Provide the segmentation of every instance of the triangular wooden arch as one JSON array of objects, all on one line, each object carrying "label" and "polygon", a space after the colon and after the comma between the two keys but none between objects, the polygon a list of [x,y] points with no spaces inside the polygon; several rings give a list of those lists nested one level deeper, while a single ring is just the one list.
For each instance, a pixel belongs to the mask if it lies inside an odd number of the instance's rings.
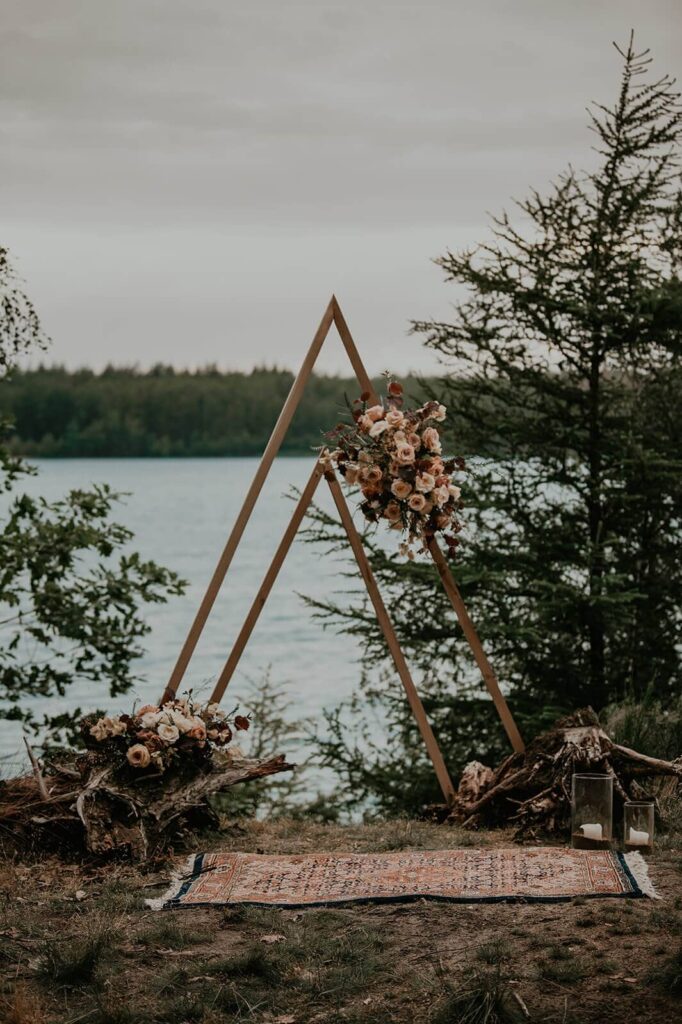
[{"label": "triangular wooden arch", "polygon": [[[211,699],[219,702],[222,698],[322,477],[326,479],[393,659],[446,801],[450,803],[456,793],[378,588],[363,546],[335,472],[316,459],[310,478],[301,494],[289,524],[258,591],[216,684]],[[179,655],[161,700],[168,700],[177,692],[272,464],[286,433],[331,325],[335,324],[362,391],[369,394],[374,404],[378,400],[335,296],[332,296],[268,442],[251,485]],[[447,562],[434,537],[429,544],[429,551],[435,563],[445,590],[450,600],[514,750],[522,753],[524,744],[462,599]]]}]

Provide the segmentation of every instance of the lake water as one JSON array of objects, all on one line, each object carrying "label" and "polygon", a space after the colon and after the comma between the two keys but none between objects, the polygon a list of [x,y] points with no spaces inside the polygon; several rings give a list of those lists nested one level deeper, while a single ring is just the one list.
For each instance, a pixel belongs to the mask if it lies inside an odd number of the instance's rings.
[{"label": "lake water", "polygon": [[[111,701],[105,685],[73,686],[63,699],[39,702],[37,712],[104,707],[116,712],[127,710],[135,696],[145,703],[159,698],[257,467],[257,459],[179,459],[35,460],[39,476],[19,482],[18,489],[53,500],[72,489],[102,482],[129,494],[116,510],[116,519],[134,531],[133,549],[179,573],[190,583],[184,595],[144,609],[152,633],[142,641],[146,652],[138,664],[143,680],[133,693]],[[352,581],[339,577],[339,569],[350,564],[340,555],[323,556],[320,550],[297,540],[293,545],[223,701],[232,708],[248,690],[248,680],[261,680],[269,668],[273,686],[286,685],[299,715],[320,716],[322,708],[349,695],[359,678],[358,651],[354,641],[328,629],[324,631],[298,594],[321,598],[353,587]],[[182,684],[207,694],[224,662],[292,512],[293,504],[286,496],[291,486],[303,487],[312,469],[312,457],[276,459]],[[0,758],[21,759],[21,731],[15,723],[0,722]],[[324,481],[318,488],[318,504],[330,510],[333,506]]]}]

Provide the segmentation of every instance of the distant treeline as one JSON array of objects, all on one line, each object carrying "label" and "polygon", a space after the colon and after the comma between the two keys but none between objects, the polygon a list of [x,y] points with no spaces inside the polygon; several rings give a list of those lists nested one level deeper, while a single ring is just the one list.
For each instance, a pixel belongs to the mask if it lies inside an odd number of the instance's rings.
[{"label": "distant treeline", "polygon": [[[250,373],[222,372],[210,367],[192,372],[159,365],[144,373],[133,368],[107,368],[98,374],[90,370],[69,371],[61,367],[44,367],[16,374],[0,388],[0,414],[15,421],[11,445],[20,454],[45,457],[245,456],[262,452],[293,381],[292,372],[275,369],[256,369]],[[290,454],[303,454],[324,442],[323,433],[345,416],[345,395],[351,400],[359,395],[357,380],[314,375],[309,381],[281,451]],[[425,397],[424,386],[414,379],[403,380],[407,394],[420,401]]]}]

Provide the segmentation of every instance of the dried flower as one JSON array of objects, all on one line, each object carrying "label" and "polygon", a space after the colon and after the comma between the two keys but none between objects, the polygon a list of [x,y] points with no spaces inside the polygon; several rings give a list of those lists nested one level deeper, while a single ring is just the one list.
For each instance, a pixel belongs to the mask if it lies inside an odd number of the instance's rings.
[{"label": "dried flower", "polygon": [[415,481],[415,489],[424,493],[430,492],[435,486],[435,479],[430,473],[423,473],[416,476]]},{"label": "dried flower", "polygon": [[406,442],[398,444],[395,455],[397,461],[402,464],[408,464],[414,462],[415,456],[415,451],[414,446]]},{"label": "dried flower", "polygon": [[161,722],[158,726],[157,731],[159,736],[168,744],[173,744],[179,739],[179,729],[174,725]]},{"label": "dried flower", "polygon": [[401,479],[393,480],[391,487],[391,492],[397,499],[404,500],[412,493],[412,485]]},{"label": "dried flower", "polygon": [[384,420],[379,420],[373,424],[369,431],[370,438],[377,438],[386,431],[389,427],[388,423]]},{"label": "dried flower", "polygon": [[128,749],[126,757],[130,765],[139,768],[145,768],[150,764],[151,758],[150,752],[144,744],[134,744]]},{"label": "dried flower", "polygon": [[422,440],[425,446],[431,451],[438,453],[442,452],[442,447],[438,432],[434,427],[429,427],[422,432]]},{"label": "dried flower", "polygon": [[401,518],[401,512],[400,505],[395,501],[391,501],[386,506],[384,510],[384,515],[389,521],[394,522]]}]

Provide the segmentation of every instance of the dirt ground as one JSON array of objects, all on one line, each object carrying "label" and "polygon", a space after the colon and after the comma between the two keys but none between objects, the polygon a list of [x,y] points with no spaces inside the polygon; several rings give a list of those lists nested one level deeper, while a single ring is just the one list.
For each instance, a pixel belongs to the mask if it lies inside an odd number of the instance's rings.
[{"label": "dirt ground", "polygon": [[[0,1020],[17,1024],[165,1024],[239,1022],[266,1024],[425,1022],[431,1024],[537,1021],[579,1024],[618,1022],[669,1024],[682,1020],[682,843],[679,836],[663,837],[650,861],[650,874],[663,900],[577,900],[556,904],[450,904],[421,901],[402,905],[359,905],[335,910],[193,909],[159,913],[146,909],[143,898],[156,895],[168,884],[169,864],[143,872],[124,865],[95,869],[49,860],[30,864],[6,861],[0,866]],[[277,853],[325,850],[368,851],[511,844],[509,833],[470,833],[451,827],[403,821],[358,826],[319,825],[281,820],[273,823],[240,822],[200,846]]]}]

